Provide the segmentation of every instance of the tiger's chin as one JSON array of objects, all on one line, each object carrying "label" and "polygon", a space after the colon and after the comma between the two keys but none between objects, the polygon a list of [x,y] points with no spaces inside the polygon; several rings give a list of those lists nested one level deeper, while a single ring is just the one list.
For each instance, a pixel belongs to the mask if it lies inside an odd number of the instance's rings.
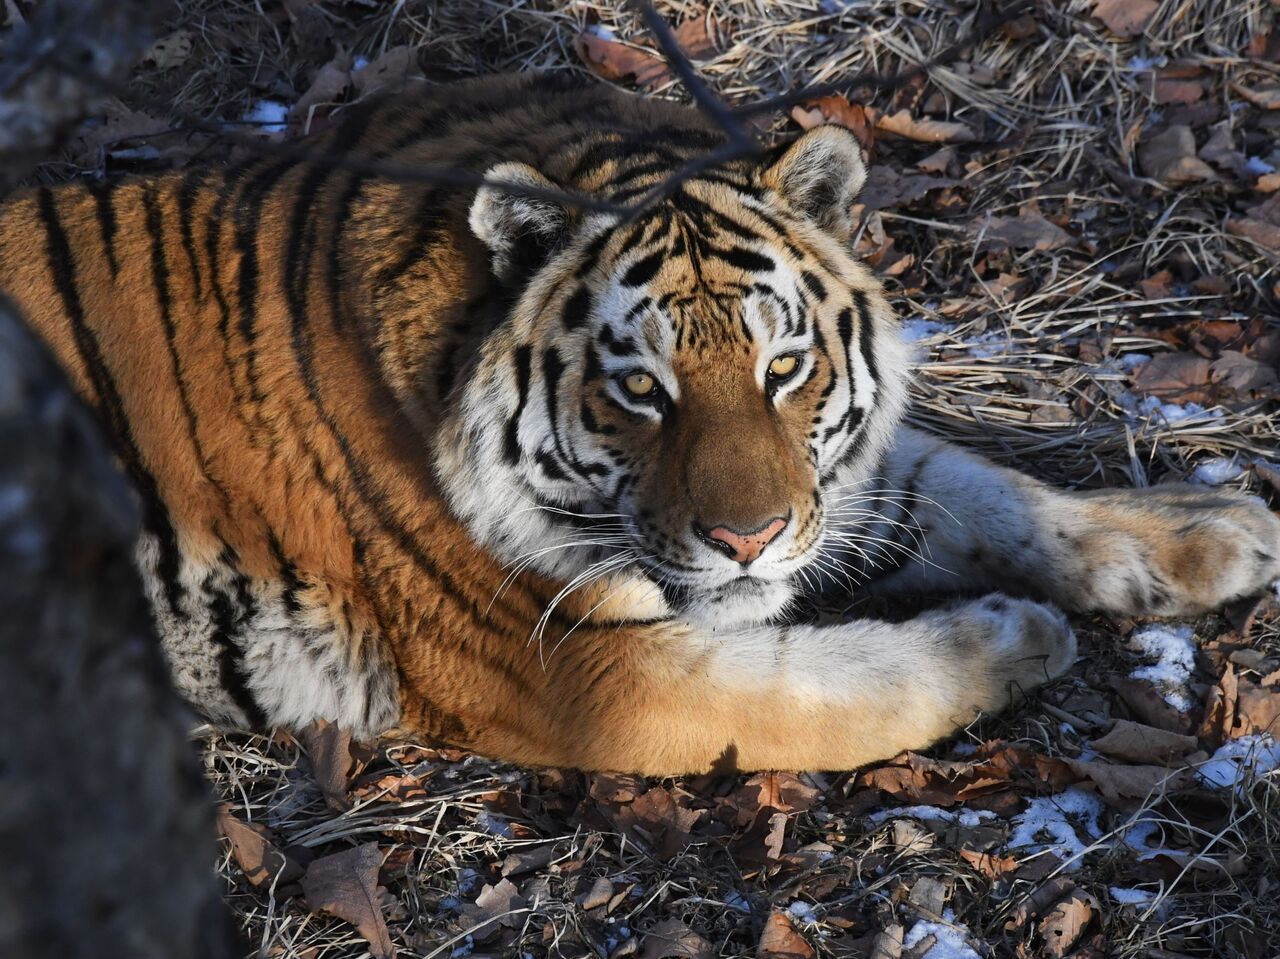
[{"label": "tiger's chin", "polygon": [[795,587],[788,580],[767,580],[750,576],[742,576],[710,589],[684,591],[674,600],[682,618],[712,631],[720,631],[765,623],[781,615],[795,595]]}]

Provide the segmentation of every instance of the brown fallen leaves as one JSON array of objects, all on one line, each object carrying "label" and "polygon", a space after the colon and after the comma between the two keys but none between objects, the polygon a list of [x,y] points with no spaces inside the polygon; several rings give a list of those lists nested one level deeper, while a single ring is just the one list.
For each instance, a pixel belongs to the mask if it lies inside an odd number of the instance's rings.
[{"label": "brown fallen leaves", "polygon": [[[613,82],[629,82],[650,91],[663,87],[676,78],[660,52],[649,47],[627,44],[587,30],[574,38],[575,49],[583,63],[599,76]],[[685,20],[673,29],[673,33],[683,52],[691,59],[703,59],[714,54],[727,34],[726,26],[708,15]]]},{"label": "brown fallen leaves", "polygon": [[311,863],[302,879],[303,892],[312,910],[327,912],[352,924],[368,943],[373,959],[393,959],[396,953],[382,913],[382,898],[378,884],[378,874],[383,858],[376,843],[369,843],[318,859]]},{"label": "brown fallen leaves", "polygon": [[1159,6],[1157,0],[1097,0],[1093,9],[1093,16],[1105,24],[1110,31],[1122,39],[1129,39],[1141,34]]}]

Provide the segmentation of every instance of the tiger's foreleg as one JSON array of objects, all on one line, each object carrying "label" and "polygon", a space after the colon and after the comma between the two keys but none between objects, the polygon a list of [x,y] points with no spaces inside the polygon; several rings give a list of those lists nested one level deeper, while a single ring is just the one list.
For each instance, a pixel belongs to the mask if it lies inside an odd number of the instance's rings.
[{"label": "tiger's foreleg", "polygon": [[1055,489],[1017,472],[996,465],[918,431],[904,428],[881,478],[837,494],[832,510],[833,536],[849,562],[866,562],[873,591],[892,594],[998,590],[1048,601],[1072,611],[1094,610],[1121,615],[1185,615],[1201,612],[1238,597],[1259,593],[1280,576],[1280,520],[1258,500],[1235,492],[1184,484],[1138,489],[1072,492]]},{"label": "tiger's foreleg", "polygon": [[865,620],[834,626],[764,626],[716,633],[674,621],[572,633],[542,669],[532,671],[518,711],[488,725],[470,745],[482,752],[526,763],[655,774],[762,769],[849,769],[933,742],[970,721],[978,712],[1002,709],[1016,695],[1064,671],[1075,658],[1075,639],[1061,614],[1029,601],[992,597],[930,612],[901,625]]}]

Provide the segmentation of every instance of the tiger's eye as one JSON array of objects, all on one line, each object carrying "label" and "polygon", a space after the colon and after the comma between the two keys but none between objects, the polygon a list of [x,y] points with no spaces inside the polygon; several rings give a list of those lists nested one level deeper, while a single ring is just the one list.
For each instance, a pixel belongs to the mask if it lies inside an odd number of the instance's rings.
[{"label": "tiger's eye", "polygon": [[769,364],[769,373],[773,376],[779,378],[785,378],[790,376],[796,371],[799,361],[798,357],[793,354],[778,356]]},{"label": "tiger's eye", "polygon": [[624,377],[622,382],[625,389],[630,395],[640,398],[652,395],[656,385],[654,378],[649,374],[642,372],[634,372]]}]

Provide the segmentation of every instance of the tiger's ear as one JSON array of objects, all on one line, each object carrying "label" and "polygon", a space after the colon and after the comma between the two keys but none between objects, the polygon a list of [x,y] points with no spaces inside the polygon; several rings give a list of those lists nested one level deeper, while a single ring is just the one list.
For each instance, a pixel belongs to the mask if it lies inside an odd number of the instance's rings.
[{"label": "tiger's ear", "polygon": [[783,197],[793,208],[842,240],[847,240],[852,232],[850,209],[866,180],[866,171],[859,142],[851,131],[837,125],[822,125],[807,131],[787,147],[780,157],[767,168],[762,177],[763,183]]},{"label": "tiger's ear", "polygon": [[[515,194],[497,186],[482,186],[478,191],[470,209],[468,221],[472,231],[491,252],[493,272],[504,282],[515,282],[542,264],[570,224],[568,210],[553,199]],[[553,183],[529,164],[513,161],[500,163],[490,168],[485,175],[486,180],[523,187],[551,190],[558,189]]]}]

